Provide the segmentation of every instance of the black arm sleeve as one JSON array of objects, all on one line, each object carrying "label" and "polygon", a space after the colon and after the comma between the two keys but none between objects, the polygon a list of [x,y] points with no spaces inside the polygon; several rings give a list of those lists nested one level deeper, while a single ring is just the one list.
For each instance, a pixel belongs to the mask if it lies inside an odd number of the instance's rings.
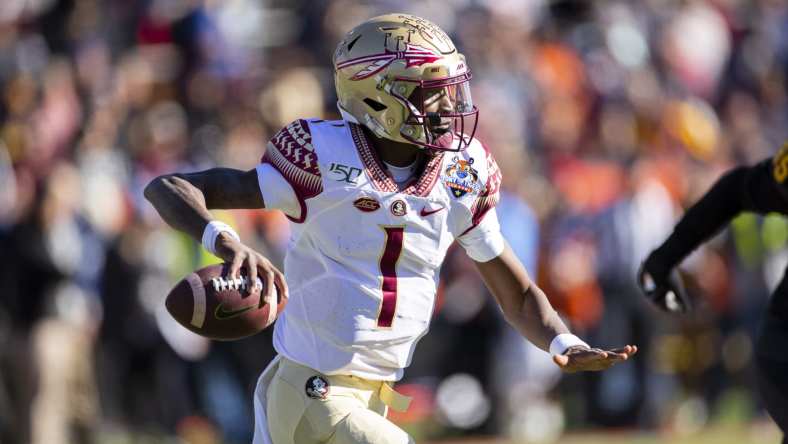
[{"label": "black arm sleeve", "polygon": [[744,211],[752,211],[760,213],[777,212],[788,214],[788,190],[783,189],[784,185],[778,182],[773,171],[773,163],[771,159],[767,159],[754,166],[735,168],[727,173],[713,185],[711,189],[694,205],[690,207],[674,229],[671,235],[653,254],[653,263],[659,268],[654,272],[666,274],[697,247],[716,233],[738,214]]}]

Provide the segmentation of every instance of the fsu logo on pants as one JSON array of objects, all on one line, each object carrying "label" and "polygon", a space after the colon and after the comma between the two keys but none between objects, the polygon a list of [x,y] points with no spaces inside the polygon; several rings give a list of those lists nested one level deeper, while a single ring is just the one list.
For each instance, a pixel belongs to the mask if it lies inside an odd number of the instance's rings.
[{"label": "fsu logo on pants", "polygon": [[327,380],[321,376],[313,376],[308,379],[305,386],[305,391],[307,396],[313,399],[326,399],[329,391],[329,384]]}]

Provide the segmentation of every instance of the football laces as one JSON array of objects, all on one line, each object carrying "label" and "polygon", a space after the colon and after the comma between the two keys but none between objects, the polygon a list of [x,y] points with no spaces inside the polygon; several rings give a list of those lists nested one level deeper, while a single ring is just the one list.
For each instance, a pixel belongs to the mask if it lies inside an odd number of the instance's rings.
[{"label": "football laces", "polygon": [[249,282],[247,276],[241,276],[237,278],[227,279],[221,277],[212,278],[211,283],[215,291],[232,290],[246,290]]}]

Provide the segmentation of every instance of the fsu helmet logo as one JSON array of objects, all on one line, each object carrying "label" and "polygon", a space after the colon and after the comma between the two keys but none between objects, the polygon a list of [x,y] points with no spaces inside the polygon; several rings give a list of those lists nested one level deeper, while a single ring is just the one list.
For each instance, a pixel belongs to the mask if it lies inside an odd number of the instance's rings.
[{"label": "fsu helmet logo", "polygon": [[308,396],[313,399],[326,399],[330,388],[329,384],[327,380],[321,376],[313,376],[306,381],[305,391]]},{"label": "fsu helmet logo", "polygon": [[381,206],[379,202],[373,198],[367,197],[362,197],[355,200],[353,204],[357,209],[363,212],[373,212],[379,209]]},{"label": "fsu helmet logo", "polygon": [[459,198],[470,192],[478,191],[480,187],[478,183],[478,171],[472,167],[474,160],[472,157],[467,160],[461,159],[457,156],[452,159],[452,163],[447,167],[442,178],[443,182],[449,189],[455,197]]},{"label": "fsu helmet logo", "polygon": [[368,55],[347,60],[336,65],[336,69],[342,69],[351,66],[364,63],[370,63],[350,78],[350,80],[361,80],[370,77],[383,69],[396,60],[406,60],[406,68],[434,62],[442,58],[441,54],[418,45],[406,43],[404,51],[393,51],[385,48],[383,53]]},{"label": "fsu helmet logo", "polygon": [[404,216],[407,212],[407,207],[405,201],[398,199],[393,202],[390,207],[391,213],[397,216]]}]

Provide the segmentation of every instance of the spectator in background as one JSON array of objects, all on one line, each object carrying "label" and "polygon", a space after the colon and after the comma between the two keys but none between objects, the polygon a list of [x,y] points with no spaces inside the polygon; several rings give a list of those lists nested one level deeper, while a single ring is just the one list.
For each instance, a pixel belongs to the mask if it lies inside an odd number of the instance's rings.
[{"label": "spectator in background", "polygon": [[7,350],[7,383],[16,401],[9,416],[15,419],[16,436],[10,436],[9,440],[38,443],[61,442],[89,442],[93,439],[98,419],[98,408],[92,363],[93,343],[97,326],[101,318],[96,299],[97,271],[95,264],[101,264],[103,254],[91,229],[76,214],[80,180],[72,164],[67,163],[56,164],[51,173],[38,189],[41,197],[37,199],[21,223],[13,228],[4,239],[5,251],[14,259],[3,267],[3,307],[11,324],[10,341],[23,341],[24,347],[13,347]]}]

